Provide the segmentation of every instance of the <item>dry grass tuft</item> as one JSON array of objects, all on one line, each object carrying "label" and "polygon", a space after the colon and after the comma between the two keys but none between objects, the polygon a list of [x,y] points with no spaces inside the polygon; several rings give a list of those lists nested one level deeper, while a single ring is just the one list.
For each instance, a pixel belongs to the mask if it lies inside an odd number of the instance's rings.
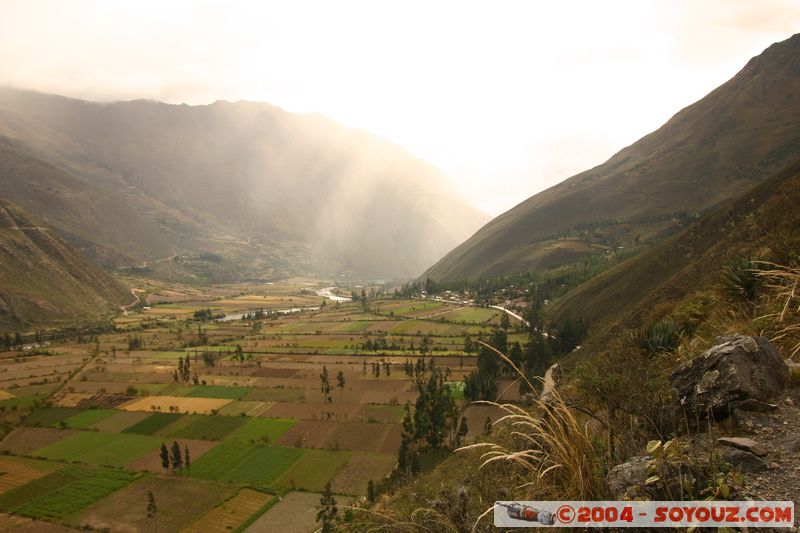
[{"label": "dry grass tuft", "polygon": [[788,349],[790,359],[794,359],[800,352],[800,269],[793,267],[766,262],[760,262],[763,267],[756,272],[761,280],[763,287],[769,291],[770,295],[767,306],[767,312],[755,320],[766,324],[766,329],[770,331],[772,341]]}]

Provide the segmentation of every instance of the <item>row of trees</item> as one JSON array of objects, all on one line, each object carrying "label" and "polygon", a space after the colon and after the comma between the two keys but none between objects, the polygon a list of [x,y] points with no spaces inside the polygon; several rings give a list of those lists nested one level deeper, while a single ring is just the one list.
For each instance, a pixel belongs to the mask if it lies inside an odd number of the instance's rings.
[{"label": "row of trees", "polygon": [[162,442],[160,453],[161,464],[165,471],[165,473],[169,473],[170,469],[175,473],[184,469],[189,470],[191,466],[191,458],[188,446],[184,446],[183,453],[178,442],[174,441],[170,449],[167,448],[166,444]]},{"label": "row of trees", "polygon": [[10,350],[16,347],[20,347],[24,342],[22,335],[18,332],[16,332],[13,337],[9,333],[5,333],[1,339],[0,337],[0,344],[4,350]]},{"label": "row of trees", "polygon": [[364,333],[362,337],[362,342],[356,345],[356,349],[365,352],[375,352],[398,351],[408,352],[413,354],[418,351],[420,355],[424,356],[432,353],[434,349],[434,343],[432,335],[422,335],[419,346],[415,345],[413,335],[409,345],[398,343],[396,338],[389,341],[387,333],[382,331],[377,334],[376,338],[373,339],[368,333]]},{"label": "row of trees", "polygon": [[[323,370],[320,375],[321,385],[320,389],[323,396],[323,403],[332,403],[332,399],[331,392],[333,387],[330,382],[327,368],[323,365]],[[346,382],[344,374],[340,369],[336,377],[336,386],[340,388],[340,401],[342,400],[343,392]]]}]

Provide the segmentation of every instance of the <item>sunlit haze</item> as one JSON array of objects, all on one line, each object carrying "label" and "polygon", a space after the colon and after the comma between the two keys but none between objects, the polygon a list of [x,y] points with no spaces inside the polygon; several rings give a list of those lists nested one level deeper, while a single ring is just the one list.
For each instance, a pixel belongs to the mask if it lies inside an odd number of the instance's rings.
[{"label": "sunlit haze", "polygon": [[294,112],[318,112],[348,126],[366,129],[406,147],[409,151],[443,169],[460,193],[481,209],[494,216],[556,182],[605,160],[735,74],[751,56],[800,29],[800,4],[795,1],[765,1],[495,2],[345,2],[55,1],[0,1],[0,84],[102,101],[150,98],[174,103],[205,104],[221,99],[265,101]]}]

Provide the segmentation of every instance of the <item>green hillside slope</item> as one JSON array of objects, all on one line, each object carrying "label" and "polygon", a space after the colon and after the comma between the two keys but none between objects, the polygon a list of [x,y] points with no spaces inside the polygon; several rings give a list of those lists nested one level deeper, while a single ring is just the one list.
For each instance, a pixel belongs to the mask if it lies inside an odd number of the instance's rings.
[{"label": "green hillside slope", "polygon": [[163,237],[158,227],[136,211],[125,201],[124,197],[91,185],[74,176],[38,158],[18,143],[0,136],[0,197],[21,206],[39,216],[48,226],[57,230],[71,244],[88,257],[92,257],[109,266],[120,266],[171,255],[172,247]]},{"label": "green hillside slope", "polygon": [[94,266],[34,217],[4,201],[0,201],[0,332],[24,330],[31,326],[54,325],[97,319],[107,316],[120,306],[133,300],[130,292],[110,275]]},{"label": "green hillside slope", "polygon": [[793,160],[800,148],[800,39],[800,33],[783,42],[773,45],[751,61],[733,78],[696,103],[679,112],[661,128],[619,152],[604,164],[575,176],[530,198],[492,221],[422,275],[436,280],[472,279],[571,263],[592,254],[635,243],[656,242],[686,222],[689,216],[703,212],[746,191]]},{"label": "green hillside slope", "polygon": [[591,326],[591,337],[596,343],[605,340],[613,333],[615,326],[634,327],[660,318],[658,314],[670,308],[694,291],[711,286],[718,281],[723,267],[741,259],[760,259],[785,264],[796,258],[800,245],[800,160],[779,172],[747,193],[710,213],[678,235],[652,248],[581,285],[553,303],[547,310],[553,320],[582,320]]}]

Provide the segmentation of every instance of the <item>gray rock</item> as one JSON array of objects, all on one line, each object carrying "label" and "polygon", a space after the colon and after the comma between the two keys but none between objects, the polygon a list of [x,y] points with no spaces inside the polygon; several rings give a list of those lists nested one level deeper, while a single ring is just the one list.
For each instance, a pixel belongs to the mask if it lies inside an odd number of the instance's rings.
[{"label": "gray rock", "polygon": [[750,438],[730,437],[723,437],[716,439],[720,444],[731,447],[750,452],[758,456],[765,456],[768,452],[764,445]]},{"label": "gray rock", "polygon": [[647,477],[647,458],[643,457],[636,457],[626,462],[615,466],[610,472],[608,476],[608,486],[611,493],[617,499],[623,499],[635,496],[634,492],[641,490]]},{"label": "gray rock", "polygon": [[701,425],[711,418],[719,421],[728,417],[734,409],[769,408],[771,399],[783,391],[788,378],[788,367],[773,344],[765,337],[735,336],[717,338],[717,344],[702,355],[682,365],[671,374],[669,379],[678,396],[688,419],[692,425]]},{"label": "gray rock", "polygon": [[745,473],[758,473],[767,470],[768,466],[764,461],[757,456],[749,452],[734,448],[728,448],[723,454],[723,459]]},{"label": "gray rock", "polygon": [[643,499],[657,501],[664,501],[679,497],[687,490],[698,495],[706,485],[707,481],[702,465],[697,465],[687,461],[664,461],[660,463],[658,475],[660,479],[654,483],[647,485],[648,471],[647,464],[650,457],[634,457],[626,462],[614,467],[608,475],[607,483],[610,493],[618,500],[626,500]]},{"label": "gray rock", "polygon": [[743,400],[736,403],[736,408],[746,411],[753,412],[767,412],[775,409],[779,406],[776,404],[766,402],[752,398],[747,399]]}]

